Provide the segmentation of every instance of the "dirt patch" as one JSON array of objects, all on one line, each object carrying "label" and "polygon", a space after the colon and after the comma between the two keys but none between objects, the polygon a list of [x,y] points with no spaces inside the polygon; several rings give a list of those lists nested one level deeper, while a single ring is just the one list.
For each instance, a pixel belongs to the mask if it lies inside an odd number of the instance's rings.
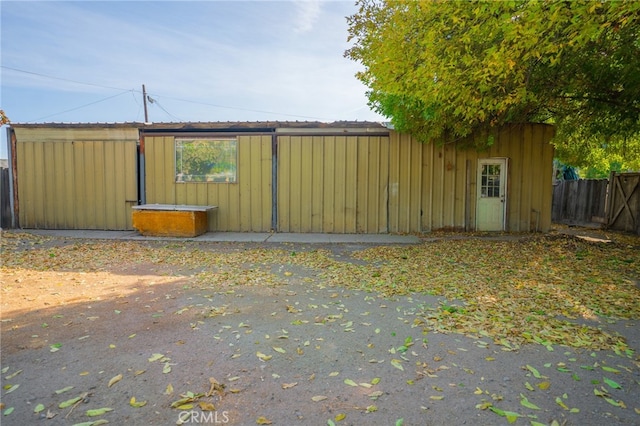
[{"label": "dirt patch", "polygon": [[[385,297],[354,285],[355,275],[335,276],[325,255],[334,261],[375,270],[385,263],[358,255],[364,246],[333,246],[285,245],[275,248],[283,254],[275,257],[270,248],[241,244],[121,243],[43,239],[19,236],[3,250],[1,321],[3,424],[69,425],[103,418],[114,424],[298,424],[389,425],[508,424],[511,419],[517,424],[640,424],[640,379],[638,318],[623,320],[589,319],[607,332],[626,337],[628,352],[580,349],[559,345],[526,344],[509,349],[488,336],[439,332],[427,323],[428,313],[446,306],[456,315],[455,302],[436,295],[412,294]],[[87,411],[103,408],[113,409],[97,417],[87,417]],[[93,250],[111,250],[107,259],[100,258]],[[60,409],[60,404],[79,397],[80,401]],[[8,259],[20,252],[23,264]],[[296,256],[308,256],[309,261],[289,261]]]}]

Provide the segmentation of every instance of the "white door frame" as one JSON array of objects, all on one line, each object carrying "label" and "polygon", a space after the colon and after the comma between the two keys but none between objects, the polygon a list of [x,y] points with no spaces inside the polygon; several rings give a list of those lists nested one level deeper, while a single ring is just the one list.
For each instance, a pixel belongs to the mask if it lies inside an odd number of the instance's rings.
[{"label": "white door frame", "polygon": [[[509,162],[507,156],[478,159],[477,177],[476,210],[476,230],[481,231],[503,231],[507,229],[508,181],[508,170]],[[493,209],[493,213],[497,212],[497,219],[493,224],[482,219],[488,214],[484,209]],[[500,165],[499,174],[495,175],[495,170],[486,170],[484,165]],[[483,171],[491,172],[488,177],[486,174],[483,182]],[[496,178],[499,179],[498,183],[494,182]]]}]

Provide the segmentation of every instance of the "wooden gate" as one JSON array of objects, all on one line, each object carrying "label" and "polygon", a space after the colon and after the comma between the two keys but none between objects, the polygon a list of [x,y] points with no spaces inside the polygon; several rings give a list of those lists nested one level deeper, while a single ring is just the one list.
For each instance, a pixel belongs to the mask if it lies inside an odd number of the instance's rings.
[{"label": "wooden gate", "polygon": [[620,173],[612,172],[609,181],[609,199],[607,205],[607,222],[609,228],[618,230],[634,232],[640,235],[640,173]]}]

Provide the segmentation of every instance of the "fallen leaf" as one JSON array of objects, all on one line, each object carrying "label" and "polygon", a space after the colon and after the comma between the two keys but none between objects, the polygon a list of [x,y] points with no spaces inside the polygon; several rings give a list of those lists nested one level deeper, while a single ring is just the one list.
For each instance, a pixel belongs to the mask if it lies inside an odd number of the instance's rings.
[{"label": "fallen leaf", "polygon": [[358,387],[357,386],[359,385],[352,380],[350,379],[346,379],[345,378],[344,383],[350,386]]},{"label": "fallen leaf", "polygon": [[404,369],[402,365],[401,366],[402,361],[398,359],[392,359],[390,362],[392,366],[403,371],[404,371]]},{"label": "fallen leaf", "polygon": [[204,411],[215,411],[216,409],[213,403],[204,401],[202,401],[197,404],[199,405],[201,410]]},{"label": "fallen leaf", "polygon": [[61,394],[70,390],[74,388],[74,386],[68,386],[66,387],[55,391],[55,394]]},{"label": "fallen leaf", "polygon": [[269,425],[273,422],[267,419],[263,416],[261,416],[256,419],[256,423],[260,425]]},{"label": "fallen leaf", "polygon": [[136,408],[145,406],[147,403],[147,401],[137,401],[135,397],[131,397],[129,403],[129,405]]},{"label": "fallen leaf", "polygon": [[537,385],[539,389],[544,390],[548,389],[549,388],[551,383],[547,381],[543,381]]},{"label": "fallen leaf", "polygon": [[187,403],[174,407],[180,410],[187,411],[185,410],[190,410],[194,408],[194,404],[190,403]]},{"label": "fallen leaf", "polygon": [[163,354],[155,353],[148,360],[149,362],[153,362],[161,359],[165,357],[164,356]]},{"label": "fallen leaf", "polygon": [[104,408],[93,409],[87,410],[85,414],[89,417],[94,417],[103,415],[113,410],[112,408],[102,407]]},{"label": "fallen leaf", "polygon": [[258,358],[262,361],[269,361],[271,358],[272,360],[272,355],[267,355],[263,353],[258,351],[256,354]]},{"label": "fallen leaf", "polygon": [[335,420],[339,422],[340,421],[344,420],[346,418],[346,414],[344,413],[340,413],[335,416]]},{"label": "fallen leaf", "polygon": [[110,423],[105,419],[99,419],[97,420],[91,421],[74,424],[73,426],[98,426]]},{"label": "fallen leaf", "polygon": [[39,405],[38,403],[34,409],[34,413],[41,413],[39,412],[44,411],[45,407],[43,404],[39,403]]},{"label": "fallen leaf", "polygon": [[82,396],[78,396],[78,397],[73,398],[60,403],[58,407],[61,409],[67,408],[73,405],[82,400]]},{"label": "fallen leaf", "polygon": [[489,407],[489,409],[495,413],[501,416],[506,417],[507,420],[510,424],[515,423],[518,417],[522,417],[519,414],[514,412],[502,410],[492,406]]},{"label": "fallen leaf", "polygon": [[11,386],[7,389],[6,394],[10,393],[16,390],[20,385],[21,384],[16,384],[14,385],[9,385]]},{"label": "fallen leaf", "polygon": [[526,365],[526,369],[527,369],[532,373],[534,377],[540,379],[540,378],[544,378],[539,372],[537,369],[529,365]]},{"label": "fallen leaf", "polygon": [[21,368],[13,373],[5,377],[5,380],[10,380],[14,378],[16,376],[20,374],[23,370]]},{"label": "fallen leaf", "polygon": [[476,405],[476,408],[483,410],[485,410],[493,405],[491,402],[486,401],[482,403]]},{"label": "fallen leaf", "polygon": [[299,383],[296,382],[292,382],[294,383],[285,383],[281,385],[282,389],[288,389],[294,387]]},{"label": "fallen leaf", "polygon": [[374,391],[368,395],[368,397],[374,400],[375,400],[384,394],[383,393],[382,391]]},{"label": "fallen leaf", "polygon": [[122,374],[118,374],[117,376],[112,377],[108,383],[108,387],[110,388],[111,387],[116,383],[120,381],[123,377],[123,375]]},{"label": "fallen leaf", "polygon": [[535,410],[540,410],[540,407],[532,403],[522,394],[520,394],[521,400],[520,399],[520,404],[525,407],[528,408]]},{"label": "fallen leaf", "polygon": [[612,380],[605,377],[604,376],[603,380],[605,383],[613,389],[622,389],[622,387],[616,382]]},{"label": "fallen leaf", "polygon": [[[189,391],[184,394],[179,395],[183,398],[173,402],[170,406],[172,408],[185,409],[189,409],[193,407],[193,404],[189,404],[195,401],[205,395],[202,393],[194,393]],[[183,408],[188,405],[192,406],[189,408]]]},{"label": "fallen leaf", "polygon": [[567,410],[569,410],[569,407],[564,403],[560,397],[556,397],[555,402],[564,409]]},{"label": "fallen leaf", "polygon": [[312,401],[317,402],[322,401],[327,399],[327,397],[325,396],[317,395],[319,396],[314,396],[310,399],[312,399]]}]

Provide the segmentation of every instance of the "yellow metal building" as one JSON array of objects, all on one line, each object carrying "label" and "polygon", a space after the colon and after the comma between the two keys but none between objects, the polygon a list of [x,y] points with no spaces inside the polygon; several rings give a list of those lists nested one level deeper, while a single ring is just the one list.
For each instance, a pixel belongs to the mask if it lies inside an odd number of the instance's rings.
[{"label": "yellow metal building", "polygon": [[[256,123],[71,124],[12,124],[11,156],[13,161],[14,213],[21,228],[131,230],[131,207],[138,204],[182,204],[219,207],[209,219],[209,231],[359,233],[417,233],[445,230],[471,231],[475,230],[524,232],[547,231],[551,227],[553,127],[531,124],[509,126],[496,133],[494,146],[483,152],[462,149],[455,145],[423,144],[376,123],[352,123],[274,122]],[[205,163],[192,152],[207,153],[221,160]],[[200,165],[210,171],[195,172],[181,162]],[[222,169],[213,163],[225,161]]]}]

